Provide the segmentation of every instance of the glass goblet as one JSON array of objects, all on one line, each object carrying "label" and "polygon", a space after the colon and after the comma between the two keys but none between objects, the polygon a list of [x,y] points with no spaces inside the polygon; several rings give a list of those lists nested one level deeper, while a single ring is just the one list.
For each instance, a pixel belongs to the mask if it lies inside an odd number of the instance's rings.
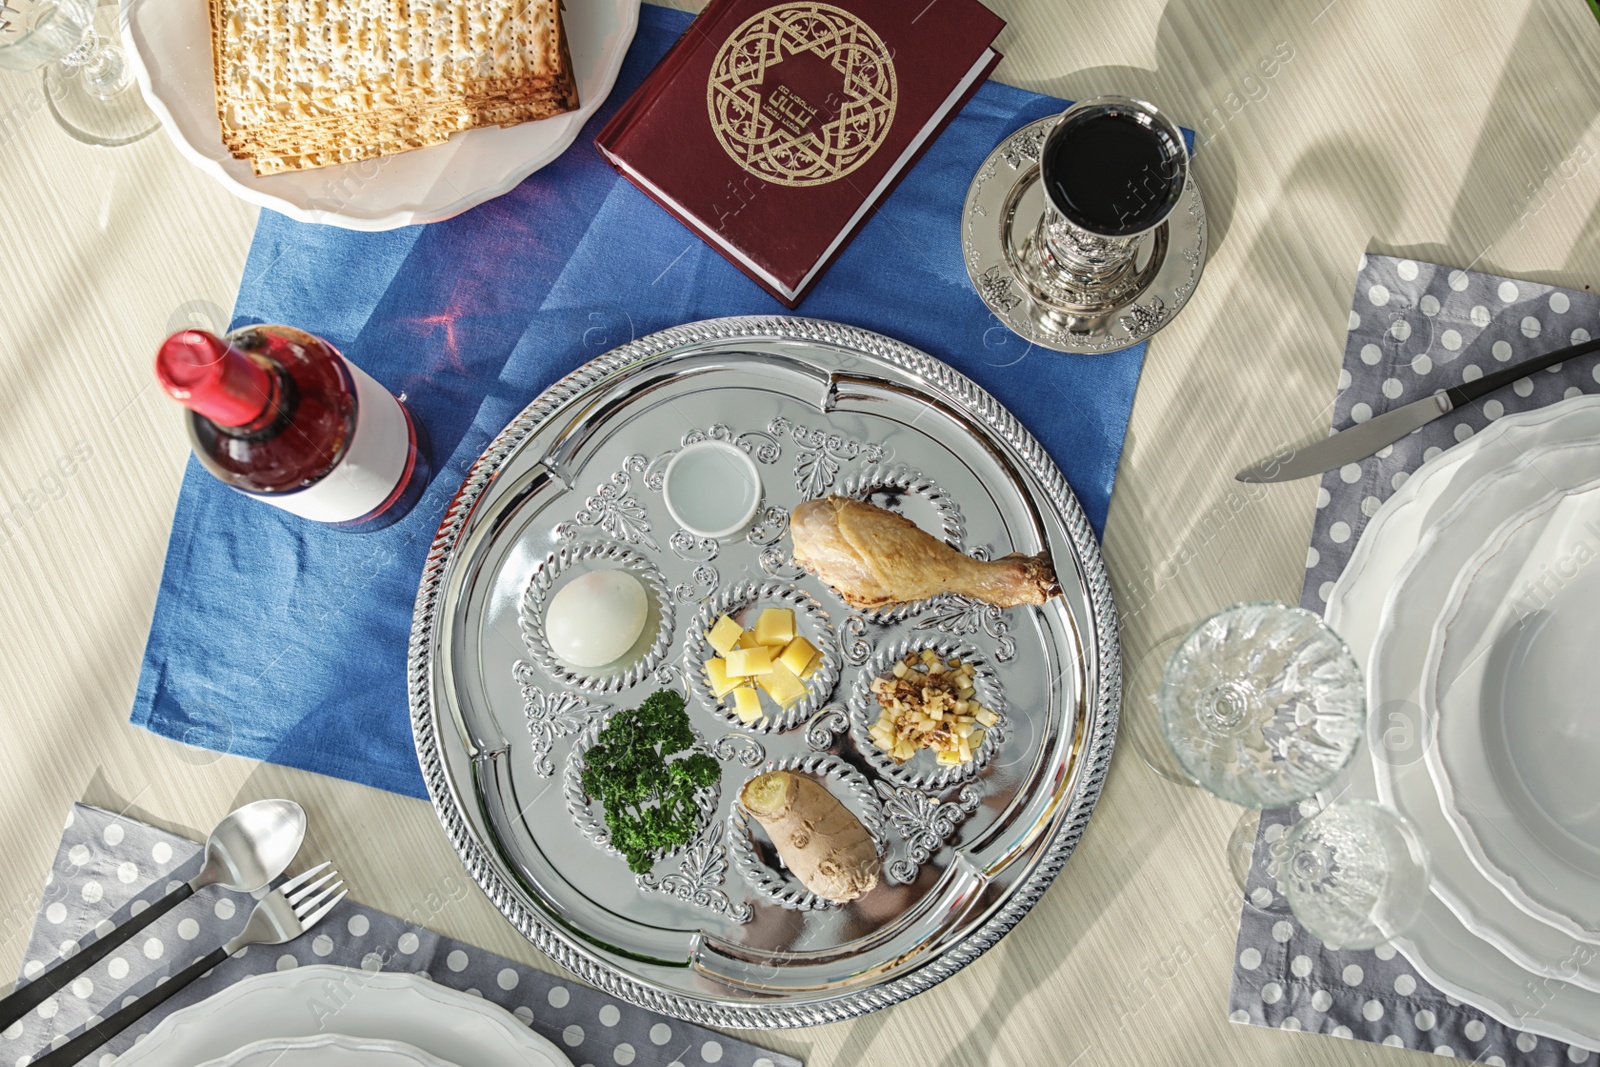
[{"label": "glass goblet", "polygon": [[151,133],[160,123],[143,102],[118,39],[118,8],[113,4],[98,8],[94,0],[0,0],[0,68],[22,71],[43,69],[44,97],[59,125],[77,140],[94,145],[117,146],[132,143]]},{"label": "glass goblet", "polygon": [[1427,850],[1415,830],[1402,816],[1372,801],[1352,800],[1334,803],[1313,816],[1300,821],[1287,835],[1277,869],[1289,907],[1305,929],[1328,945],[1343,948],[1370,948],[1405,932],[1419,914],[1429,886]]},{"label": "glass goblet", "polygon": [[1165,665],[1156,702],[1162,731],[1176,767],[1195,785],[1245,808],[1227,845],[1230,867],[1241,888],[1248,874],[1261,809],[1286,806],[1311,796],[1334,780],[1355,753],[1364,729],[1366,704],[1361,670],[1344,642],[1313,613],[1284,603],[1261,602],[1233,605],[1201,623],[1175,642]]}]

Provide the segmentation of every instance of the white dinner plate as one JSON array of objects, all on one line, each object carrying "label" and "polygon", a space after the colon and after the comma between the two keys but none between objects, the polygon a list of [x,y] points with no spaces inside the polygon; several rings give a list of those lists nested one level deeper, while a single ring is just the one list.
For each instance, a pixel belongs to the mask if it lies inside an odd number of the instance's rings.
[{"label": "white dinner plate", "polygon": [[[1370,663],[1388,594],[1431,525],[1477,485],[1519,453],[1565,441],[1600,438],[1600,397],[1583,397],[1496,422],[1469,441],[1424,464],[1374,516],[1328,600],[1327,621],[1348,643],[1363,665]],[[1427,843],[1435,854],[1434,882],[1417,923],[1396,945],[1422,977],[1447,994],[1475,1006],[1510,1026],[1579,1045],[1593,1045],[1600,1037],[1600,995],[1577,984],[1538,976],[1517,965],[1506,953],[1487,940],[1472,920],[1457,914],[1441,895],[1438,856],[1459,843],[1452,834],[1432,834]],[[1379,800],[1374,760],[1353,760],[1347,781],[1328,792]],[[1526,918],[1501,896],[1498,905],[1514,923]],[[1386,727],[1382,706],[1373,708],[1373,733]]]},{"label": "white dinner plate", "polygon": [[199,1067],[258,1041],[312,1036],[333,1032],[356,1038],[375,1038],[403,1043],[459,1067],[572,1067],[556,1047],[498,1006],[415,975],[317,965],[267,973],[242,980],[204,1001],[172,1014],[117,1059],[117,1067]]},{"label": "white dinner plate", "polygon": [[271,1039],[252,1043],[209,1063],[204,1067],[453,1067],[449,1063],[406,1044],[387,1040],[351,1037],[343,1034],[325,1034],[314,1037]]},{"label": "white dinner plate", "polygon": [[[1373,708],[1422,707],[1424,723],[1430,722],[1422,692],[1430,640],[1458,578],[1485,540],[1493,540],[1496,527],[1550,509],[1554,497],[1593,488],[1600,457],[1600,442],[1592,439],[1538,448],[1476,483],[1428,530],[1393,584],[1368,664],[1368,701]],[[1487,940],[1524,968],[1546,977],[1567,978],[1588,989],[1600,990],[1600,952],[1520,909],[1488,879],[1464,847],[1441,803],[1430,764],[1440,748],[1429,729],[1424,762],[1414,751],[1399,759],[1390,758],[1381,745],[1372,749],[1379,798],[1415,824],[1431,851],[1433,892]]]},{"label": "white dinner plate", "polygon": [[445,144],[365,161],[259,178],[248,161],[235,159],[223,144],[215,97],[207,0],[124,0],[124,37],[132,68],[146,100],[182,154],[243,199],[302,221],[373,232],[446,219],[506,192],[565,151],[610,92],[637,27],[640,0],[570,0],[564,8],[570,52],[578,80],[579,111],[508,128],[475,129],[454,135]]},{"label": "white dinner plate", "polygon": [[[1439,736],[1428,755],[1447,813],[1481,870],[1521,907],[1591,943],[1600,945],[1600,719],[1595,703],[1600,681],[1600,491],[1575,489],[1559,479],[1539,506],[1511,519],[1471,557],[1440,619],[1429,653],[1424,692]],[[1586,474],[1600,473],[1600,450],[1589,450]]]}]

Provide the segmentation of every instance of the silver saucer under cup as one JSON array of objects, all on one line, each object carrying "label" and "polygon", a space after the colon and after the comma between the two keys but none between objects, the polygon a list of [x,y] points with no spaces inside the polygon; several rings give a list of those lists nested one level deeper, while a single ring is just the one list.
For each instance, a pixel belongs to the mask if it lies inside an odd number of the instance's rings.
[{"label": "silver saucer under cup", "polygon": [[[1063,352],[1110,352],[1145,341],[1171,320],[1191,296],[1204,265],[1207,247],[1206,214],[1180,129],[1151,104],[1125,97],[1104,96],[1073,105],[1060,115],[1036,121],[1006,137],[979,168],[965,200],[962,229],[963,253],[970,277],[989,309],[1014,332],[1044,347]],[[1150,131],[1152,143],[1160,148],[1160,162],[1143,170],[1115,200],[1116,217],[1088,218],[1063,199],[1059,187],[1043,172],[1051,164],[1049,148],[1087,121],[1108,116],[1130,119]]]}]

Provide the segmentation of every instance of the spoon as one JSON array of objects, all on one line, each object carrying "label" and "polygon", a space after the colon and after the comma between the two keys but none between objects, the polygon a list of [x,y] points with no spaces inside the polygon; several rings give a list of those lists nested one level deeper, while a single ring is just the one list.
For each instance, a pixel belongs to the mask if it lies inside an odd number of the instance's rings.
[{"label": "spoon", "polygon": [[196,893],[212,884],[244,894],[262,889],[284,872],[301,847],[306,829],[306,815],[301,805],[286,799],[267,799],[248,804],[227,815],[215,828],[206,842],[203,869],[193,878],[141,912],[0,1000],[0,1031],[11,1026],[134,935]]}]

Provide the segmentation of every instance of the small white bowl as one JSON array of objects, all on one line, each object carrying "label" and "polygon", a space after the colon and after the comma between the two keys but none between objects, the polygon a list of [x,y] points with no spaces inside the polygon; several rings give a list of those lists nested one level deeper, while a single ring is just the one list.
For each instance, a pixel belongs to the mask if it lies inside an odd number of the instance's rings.
[{"label": "small white bowl", "polygon": [[664,475],[663,486],[666,505],[672,517],[687,531],[703,538],[720,539],[731,537],[748,527],[761,505],[762,487],[759,471],[750,457],[736,446],[720,441],[706,440],[685,445],[669,462]]}]

